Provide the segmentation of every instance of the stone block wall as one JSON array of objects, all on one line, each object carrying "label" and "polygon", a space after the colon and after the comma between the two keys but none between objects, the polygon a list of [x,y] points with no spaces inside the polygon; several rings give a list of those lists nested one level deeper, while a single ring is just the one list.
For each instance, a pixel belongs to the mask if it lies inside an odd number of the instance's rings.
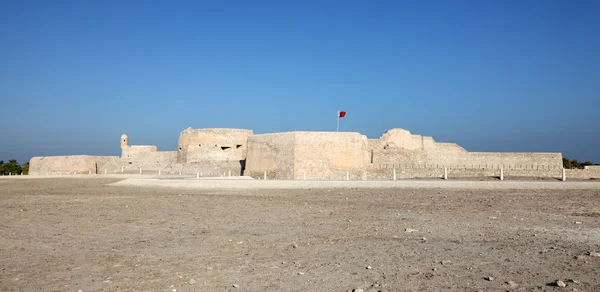
[{"label": "stone block wall", "polygon": [[500,153],[488,152],[468,152],[466,155],[457,157],[455,164],[467,165],[469,164],[474,165],[497,164],[508,166],[514,166],[529,165],[533,166],[538,165],[562,167],[563,166],[561,153],[516,153],[504,152]]},{"label": "stone block wall", "polygon": [[362,172],[369,162],[368,147],[367,137],[358,133],[344,132],[294,132],[295,137],[294,142],[294,152],[293,173],[295,178],[304,177],[304,173],[308,177],[317,179],[334,179],[345,178],[347,172],[351,172],[355,175],[362,175]]},{"label": "stone block wall", "polygon": [[108,174],[121,173],[121,166],[125,166],[124,161],[122,158],[114,156],[96,156],[96,169],[95,173],[98,174],[104,174],[104,173]]},{"label": "stone block wall", "polygon": [[62,156],[40,157],[33,157],[30,161],[30,166],[29,175],[53,175],[84,174],[88,174],[90,173],[95,174],[97,170],[97,161],[100,160],[118,159],[118,157],[89,156],[87,155],[78,155],[74,156]]},{"label": "stone block wall", "polygon": [[149,154],[158,152],[157,147],[158,146],[148,145],[134,145],[130,146],[122,147],[122,152],[121,157],[124,158],[134,158],[143,157]]},{"label": "stone block wall", "polygon": [[392,129],[385,133],[378,139],[373,139],[369,140],[369,148],[371,152],[371,162],[377,164],[417,164],[432,165],[432,164],[449,166],[456,165],[470,166],[491,165],[520,166],[531,165],[562,166],[562,153],[505,153],[483,152],[469,152],[455,143],[444,143],[436,142],[432,137],[416,135],[413,135],[408,131],[401,129]]},{"label": "stone block wall", "polygon": [[248,137],[253,135],[253,130],[220,128],[198,129],[189,128],[181,132],[178,143],[177,158],[177,163],[194,163],[208,161],[236,161],[245,160],[247,151]]},{"label": "stone block wall", "polygon": [[600,179],[600,166],[585,166],[584,169],[565,169],[565,173],[567,180],[572,179],[583,180],[596,179]]},{"label": "stone block wall", "polygon": [[256,178],[263,178],[265,171],[268,179],[292,179],[294,176],[293,169],[294,157],[295,133],[288,133],[264,134],[250,136],[248,139],[248,149],[246,159],[245,170],[244,175]]}]

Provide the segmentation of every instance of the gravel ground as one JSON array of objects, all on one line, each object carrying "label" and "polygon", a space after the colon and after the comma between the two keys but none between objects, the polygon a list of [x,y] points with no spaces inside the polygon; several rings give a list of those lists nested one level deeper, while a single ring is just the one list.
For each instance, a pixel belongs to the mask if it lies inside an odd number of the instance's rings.
[{"label": "gravel ground", "polygon": [[126,179],[97,176],[89,177],[19,179],[0,178],[0,291],[346,291],[354,289],[374,291],[600,291],[600,182],[516,181],[423,181],[347,182],[162,179]]}]

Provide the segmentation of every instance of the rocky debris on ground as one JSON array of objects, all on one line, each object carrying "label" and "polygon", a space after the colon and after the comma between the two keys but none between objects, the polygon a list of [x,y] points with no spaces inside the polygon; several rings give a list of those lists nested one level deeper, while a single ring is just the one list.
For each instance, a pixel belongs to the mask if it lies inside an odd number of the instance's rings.
[{"label": "rocky debris on ground", "polygon": [[239,286],[240,285],[236,284],[231,285],[235,288],[239,288]]},{"label": "rocky debris on ground", "polygon": [[417,232],[418,230],[410,228],[406,228],[405,231],[406,233],[410,233]]},{"label": "rocky debris on ground", "polygon": [[448,265],[452,264],[452,261],[450,260],[442,260],[440,263],[443,265]]},{"label": "rocky debris on ground", "polygon": [[596,252],[589,252],[588,255],[592,257],[600,257],[600,253]]},{"label": "rocky debris on ground", "polygon": [[555,285],[556,286],[563,288],[567,286],[563,281],[559,280],[558,280],[554,283]]},{"label": "rocky debris on ground", "polygon": [[304,275],[304,272],[299,272],[296,274],[300,275]]},{"label": "rocky debris on ground", "polygon": [[369,266],[366,267],[366,269],[370,269],[369,270],[373,268],[369,265]]},{"label": "rocky debris on ground", "polygon": [[485,280],[490,281],[494,281],[494,277],[488,276],[484,278]]},{"label": "rocky debris on ground", "polygon": [[188,283],[191,285],[196,284],[197,283],[195,279],[191,278],[193,279],[190,279]]},{"label": "rocky debris on ground", "polygon": [[516,282],[512,281],[507,281],[509,282],[505,282],[512,288],[517,288],[518,286],[518,284]]}]

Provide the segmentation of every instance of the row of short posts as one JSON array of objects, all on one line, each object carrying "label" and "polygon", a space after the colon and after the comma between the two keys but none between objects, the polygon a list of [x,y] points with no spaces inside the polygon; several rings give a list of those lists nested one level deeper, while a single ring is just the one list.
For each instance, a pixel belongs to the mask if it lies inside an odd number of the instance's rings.
[{"label": "row of short posts", "polygon": [[[443,178],[444,180],[448,180],[448,168],[446,167],[444,167],[444,173]],[[504,179],[504,171],[502,166],[500,169],[500,180],[503,181]],[[566,181],[566,173],[565,168],[562,168],[562,181]],[[396,169],[394,167],[392,177],[394,181],[397,179],[396,173]],[[346,180],[349,180],[349,173],[347,172],[346,176]],[[304,179],[306,179],[306,174],[304,174]]]},{"label": "row of short posts", "polygon": [[[448,180],[448,171],[447,167],[444,167],[444,174],[443,176],[444,180]],[[566,182],[566,173],[565,168],[562,168],[562,176],[561,180]],[[504,174],[503,167],[501,167],[500,170],[500,180],[503,181],[504,179]],[[392,177],[394,181],[397,180],[396,171],[394,167]],[[198,172],[197,173],[196,178],[199,179],[204,174],[200,171]],[[263,179],[267,181],[267,175],[266,171],[264,171]],[[303,171],[303,179],[306,180],[306,171]],[[346,175],[346,180],[349,181],[349,172],[347,172]],[[231,178],[231,171],[228,171],[228,178]],[[139,173],[142,174],[143,172],[141,166],[139,169]],[[158,175],[162,175],[161,169],[160,171],[159,169],[158,174]],[[121,172],[124,172],[124,167],[121,167]],[[107,174],[107,170],[105,167],[104,174]],[[91,175],[91,170],[89,170],[88,174]],[[179,171],[179,175],[183,174],[181,173],[183,172]],[[13,175],[11,174],[13,173],[9,172],[9,176]],[[72,174],[76,175],[76,171]],[[224,173],[222,177],[226,174]]]}]

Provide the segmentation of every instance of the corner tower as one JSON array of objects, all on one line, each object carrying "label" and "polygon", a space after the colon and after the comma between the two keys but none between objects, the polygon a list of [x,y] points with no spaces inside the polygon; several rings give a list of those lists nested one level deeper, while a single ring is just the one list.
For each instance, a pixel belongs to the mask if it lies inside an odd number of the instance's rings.
[{"label": "corner tower", "polygon": [[129,145],[128,136],[126,134],[122,134],[121,137],[121,142],[120,140],[121,148],[122,149],[124,149],[129,147]]}]

